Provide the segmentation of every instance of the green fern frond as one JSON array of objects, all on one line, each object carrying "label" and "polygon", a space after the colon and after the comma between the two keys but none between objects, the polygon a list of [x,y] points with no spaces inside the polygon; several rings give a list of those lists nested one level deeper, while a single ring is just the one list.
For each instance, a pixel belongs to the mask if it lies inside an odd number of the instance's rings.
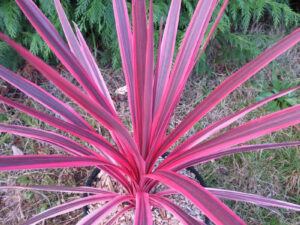
[{"label": "green fern frond", "polygon": [[14,1],[4,1],[0,2],[0,22],[1,24],[2,22],[5,27],[6,32],[12,37],[15,38],[20,31],[21,30],[20,21],[21,17],[21,13],[17,5]]},{"label": "green fern frond", "polygon": [[[261,42],[265,36],[251,33],[250,27],[255,22],[263,22],[267,21],[273,26],[285,29],[288,29],[293,26],[299,26],[300,14],[296,13],[290,8],[288,0],[230,0],[227,8],[212,38],[213,40],[207,50],[207,55],[203,55],[196,66],[196,71],[199,72],[207,69],[209,54],[217,49],[219,55],[223,55],[223,60],[228,59],[228,60],[237,59],[242,62],[260,53]],[[110,65],[115,69],[121,66],[121,62],[116,34],[112,4],[112,0],[63,0],[61,2],[67,14],[68,18],[76,23],[83,34],[86,38],[88,45],[92,48],[95,55],[102,65]],[[38,34],[33,31],[32,27],[26,20],[14,1],[10,0],[0,0],[0,30],[27,47],[35,54],[41,57],[48,62],[56,62],[53,54]],[[182,0],[182,2],[175,53],[177,52],[183,36],[188,26],[190,19],[199,0]],[[157,48],[160,22],[163,16],[165,24],[171,0],[153,0],[155,37]],[[53,0],[34,0],[62,35],[63,33],[54,7]],[[209,26],[211,28],[214,20],[217,16],[217,12],[224,0],[220,0]],[[130,1],[127,1],[129,14],[131,17],[131,8]],[[9,51],[1,45],[0,51]],[[212,44],[216,43],[220,44],[220,48]],[[3,64],[2,59],[0,54],[0,64]],[[226,58],[224,55],[226,51]]]}]

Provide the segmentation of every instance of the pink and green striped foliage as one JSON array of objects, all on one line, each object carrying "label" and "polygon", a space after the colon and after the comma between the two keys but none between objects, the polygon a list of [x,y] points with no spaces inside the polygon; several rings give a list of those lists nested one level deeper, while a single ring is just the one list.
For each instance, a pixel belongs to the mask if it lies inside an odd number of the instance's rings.
[{"label": "pink and green striped foliage", "polygon": [[[277,207],[300,211],[299,205],[240,192],[203,187],[194,181],[176,172],[185,168],[236,153],[279,148],[290,146],[299,146],[300,142],[271,143],[256,145],[245,145],[245,142],[293,125],[300,123],[300,104],[251,121],[215,136],[215,134],[262,105],[296,90],[298,86],[269,97],[251,106],[224,118],[199,131],[176,147],[161,164],[157,166],[157,159],[172,147],[179,138],[223,99],[278,56],[300,41],[300,29],[296,30],[230,76],[192,110],[174,130],[167,134],[167,129],[188,77],[200,55],[205,49],[229,1],[199,0],[176,57],[174,52],[181,0],[172,0],[164,31],[161,27],[157,60],[154,56],[152,0],[147,9],[145,0],[132,0],[132,24],[130,21],[125,0],[113,0],[114,13],[122,63],[128,91],[128,98],[131,114],[133,134],[128,131],[119,118],[100,71],[77,26],[74,23],[75,33],[67,19],[59,0],[54,0],[58,15],[66,37],[67,44],[34,3],[30,0],[16,0],[17,4],[58,58],[79,83],[81,88],[75,86],[40,59],[1,33],[0,38],[10,45],[45,77],[107,129],[115,142],[111,143],[104,138],[71,107],[24,78],[0,66],[0,77],[58,115],[57,118],[1,96],[0,101],[25,113],[93,145],[96,149],[90,149],[69,138],[53,132],[27,127],[0,123],[0,132],[6,132],[43,142],[59,148],[67,153],[63,155],[24,155],[0,157],[0,171],[93,166],[100,168],[121,184],[126,191],[124,195],[87,187],[35,186],[0,186],[1,190],[17,188],[21,189],[83,193],[88,193],[92,195],[51,208],[29,219],[25,224],[32,224],[79,208],[96,202],[105,201],[105,205],[82,219],[78,224],[96,224],[118,206],[127,203],[122,210],[115,214],[107,224],[112,224],[128,210],[135,210],[135,225],[152,224],[151,207],[156,207],[168,210],[184,224],[205,224],[192,217],[170,200],[167,196],[176,193],[182,194],[195,204],[204,214],[216,224],[246,224],[223,203],[222,199],[247,202],[257,204],[267,208]],[[207,30],[213,12],[218,4],[222,4],[218,15],[211,29]],[[153,191],[160,182],[170,188],[157,194]]]}]

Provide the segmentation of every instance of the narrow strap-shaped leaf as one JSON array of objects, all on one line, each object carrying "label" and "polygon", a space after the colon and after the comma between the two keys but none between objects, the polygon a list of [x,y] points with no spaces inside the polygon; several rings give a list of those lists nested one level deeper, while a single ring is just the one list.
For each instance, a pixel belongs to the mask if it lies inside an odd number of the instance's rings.
[{"label": "narrow strap-shaped leaf", "polygon": [[85,61],[87,62],[88,70],[93,80],[100,90],[110,103],[113,109],[114,107],[113,101],[112,99],[106,85],[100,70],[97,64],[84,39],[84,38],[76,24],[74,24],[74,25],[76,32],[80,45],[81,48],[80,48]]},{"label": "narrow strap-shaped leaf", "polygon": [[[228,190],[211,188],[205,188],[205,189],[218,198],[222,199],[247,202],[260,205],[260,206],[265,207],[270,210],[273,210],[269,207],[276,207],[288,209],[298,211],[300,211],[300,205],[279,200],[275,199],[272,199],[257,195],[253,194],[246,193]],[[161,196],[173,194],[177,194],[177,192],[173,189],[168,189],[155,194]]]},{"label": "narrow strap-shaped leaf", "polygon": [[90,166],[105,165],[109,165],[118,168],[114,165],[113,165],[105,160],[102,160],[98,158],[89,156],[75,156],[53,155],[19,155],[15,156],[0,156],[0,171],[26,170],[27,169],[39,169],[60,168],[77,167]]},{"label": "narrow strap-shaped leaf", "polygon": [[86,70],[101,92],[106,98],[110,103],[113,107],[113,103],[100,71],[91,53],[88,48],[84,39],[78,28],[76,26],[76,33],[79,40],[79,42],[77,39],[70,25],[62,7],[60,0],[56,0],[54,1],[60,21],[70,48],[73,53],[77,58],[80,63],[84,66]]},{"label": "narrow strap-shaped leaf", "polygon": [[102,194],[107,194],[114,195],[112,194],[118,195],[115,193],[111,192],[99,189],[100,188],[84,187],[86,186],[78,187],[74,187],[58,186],[54,186],[45,185],[41,186],[0,186],[0,190],[18,189],[21,190],[35,190],[39,191],[56,192],[60,192],[79,193],[83,193]]},{"label": "narrow strap-shaped leaf", "polygon": [[216,1],[217,0],[200,0],[197,6],[193,16],[189,25],[175,61],[167,86],[163,94],[162,100],[156,115],[153,122],[152,143],[153,148],[159,145],[165,134],[169,121],[184,88],[187,79],[189,74],[187,73],[192,65],[193,60],[196,56],[202,40],[204,36],[206,28],[208,24],[212,14]]},{"label": "narrow strap-shaped leaf", "polygon": [[149,13],[149,21],[147,33],[146,59],[145,66],[145,76],[144,91],[142,99],[142,104],[143,104],[141,109],[143,126],[142,127],[142,136],[140,137],[141,141],[141,155],[145,158],[148,149],[150,144],[150,139],[152,124],[153,101],[153,84],[154,78],[153,80],[154,66],[154,52],[153,29],[153,4],[152,0],[150,0]]},{"label": "narrow strap-shaped leaf", "polygon": [[[88,131],[69,123],[63,121],[54,117],[42,113],[0,96],[0,100],[29,114],[43,121],[77,136],[88,141],[98,147],[101,151],[114,158],[116,162],[120,164],[120,166],[124,168],[122,171],[131,177],[130,166],[121,154],[115,150],[113,146],[100,136],[93,132]],[[98,157],[98,154],[88,149],[82,148],[82,146],[71,140],[71,143],[62,136],[53,136],[50,132],[50,138],[47,131],[44,138],[40,136],[46,131],[40,130],[39,129],[37,133],[35,128],[32,132],[31,128],[12,125],[3,124],[4,132],[9,132],[20,135],[35,139],[42,142],[46,142],[50,144],[58,147],[72,154],[79,155],[93,155]],[[97,166],[106,172],[121,183],[127,190],[130,190],[128,182],[126,178],[122,174],[114,172],[114,169],[108,166]],[[9,125],[9,130],[7,129]]]},{"label": "narrow strap-shaped leaf", "polygon": [[[115,111],[115,109],[114,104],[104,81],[101,73],[90,51],[89,50],[87,45],[79,29],[76,24],[74,24],[76,31],[81,47],[82,53],[84,58],[87,62],[90,72],[92,75],[93,79],[99,88],[108,100]],[[121,151],[124,153],[123,148],[119,141],[117,136],[115,135],[113,131],[110,131],[110,135],[111,134],[119,149]]]},{"label": "narrow strap-shaped leaf", "polygon": [[137,165],[142,168],[143,160],[140,155],[136,145],[133,139],[120,120],[117,116],[112,114],[109,112],[99,104],[89,97],[81,92],[81,91],[65,79],[61,77],[58,73],[45,63],[37,57],[32,54],[24,48],[5,36],[4,40],[16,50],[20,54],[27,60],[48,79],[50,80],[67,95],[93,116],[100,122],[115,134],[122,143],[122,145],[125,149],[127,154],[133,158],[134,158]]},{"label": "narrow strap-shaped leaf", "polygon": [[35,224],[43,220],[70,212],[80,208],[86,205],[109,200],[113,199],[117,195],[113,194],[115,195],[107,194],[109,195],[104,194],[102,195],[95,195],[83,198],[66,203],[49,209],[31,218],[22,224],[23,225],[30,225]]},{"label": "narrow strap-shaped leaf", "polygon": [[[227,149],[222,149],[217,152],[218,153],[213,153],[203,156],[195,158],[190,160],[189,163],[194,165],[207,162],[213,160],[221,158],[228,155],[245,152],[262,150],[275,149],[285,147],[299,146],[300,142],[286,142],[284,143],[272,143],[268,144],[252,145],[241,146]],[[166,190],[166,194],[173,194],[172,189],[170,192]],[[152,183],[149,187],[152,187],[156,184]]]},{"label": "narrow strap-shaped leaf", "polygon": [[36,110],[4,97],[0,96],[0,101],[5,103],[22,111],[53,126],[58,128],[80,138],[98,147],[107,154],[113,158],[122,166],[129,167],[128,162],[125,157],[120,154],[111,144],[102,137],[94,132],[89,131],[80,127],[64,121],[44,113],[40,112]]},{"label": "narrow strap-shaped leaf", "polygon": [[267,198],[265,197],[253,194],[246,193],[234,191],[220,189],[210,188],[206,188],[210,193],[221,199],[222,199],[247,202],[263,206],[276,207],[292,210],[296,211],[300,211],[300,205],[295,204],[279,200]]},{"label": "narrow strap-shaped leaf", "polygon": [[[0,37],[12,47],[23,57],[27,60],[38,70],[48,79],[51,81],[66,94],[72,99],[88,111],[93,110],[92,116],[97,110],[99,115],[94,117],[102,122],[104,120],[99,118],[100,114],[108,115],[110,118],[120,124],[120,120],[108,112],[100,105],[84,94],[77,88],[68,81],[60,76],[56,71],[37,57],[32,54],[27,50],[18,44],[7,37],[1,33]],[[10,74],[11,76],[16,74]],[[14,80],[19,80],[18,78]],[[2,67],[0,67],[1,69],[2,71]]]},{"label": "narrow strap-shaped leaf", "polygon": [[[88,47],[79,29],[74,22],[75,31],[76,29],[77,38],[76,38],[64,12],[60,0],[55,0],[55,5],[66,37],[68,41],[69,46],[71,50],[78,59],[83,65],[92,79],[95,83],[99,91],[104,95],[111,105],[115,111],[114,104],[108,90],[101,73]],[[116,136],[111,132],[112,137],[116,142],[120,150],[123,150],[121,145],[119,143]]]},{"label": "narrow strap-shaped leaf", "polygon": [[[201,130],[194,135],[190,138],[185,141],[175,149],[172,151],[174,155],[177,151],[179,151],[184,150],[192,147],[198,144],[207,138],[224,128],[230,125],[237,120],[241,118],[252,111],[265,104],[273,100],[288,94],[300,88],[300,86],[296,86],[296,87],[286,90],[271,96],[256,103],[249,107],[239,111],[220,120]],[[161,148],[159,155],[163,154],[170,146],[170,144],[174,142],[168,142],[167,146],[162,145]]]},{"label": "narrow strap-shaped leaf", "polygon": [[86,216],[77,223],[77,225],[96,225],[109,213],[118,205],[123,202],[130,200],[133,197],[126,195],[124,196],[120,196],[116,197],[103,206],[99,209],[98,209]]},{"label": "narrow strap-shaped leaf", "polygon": [[213,160],[221,158],[228,155],[245,152],[263,150],[274,149],[286,147],[300,146],[300,141],[298,142],[294,142],[274,143],[257,145],[250,145],[242,146],[226,149],[221,150],[216,153],[210,154],[208,156],[204,156],[199,158],[197,158],[197,163],[202,163]]},{"label": "narrow strap-shaped leaf", "polygon": [[199,184],[192,180],[179,174],[170,171],[162,170],[154,172],[154,174],[146,175],[150,178],[157,180],[166,185],[174,189],[185,196],[190,200],[209,218],[216,224],[221,225],[226,225],[231,224],[229,225],[245,224],[244,222],[219,200]]},{"label": "narrow strap-shaped leaf", "polygon": [[59,20],[63,29],[64,33],[65,36],[70,49],[74,55],[75,56],[77,57],[78,61],[82,63],[82,64],[89,73],[88,68],[86,62],[83,57],[80,49],[80,45],[76,37],[68,20],[66,15],[60,2],[60,0],[54,0],[54,2],[58,16],[59,16]]},{"label": "narrow strap-shaped leaf", "polygon": [[177,127],[165,138],[164,143],[175,142],[190,128],[200,119],[223,99],[230,94],[230,93],[264,67],[278,56],[300,41],[300,27],[292,33],[264,52],[256,58],[250,62],[234,73],[223,82],[207,97],[203,101],[197,105],[195,109],[191,111]]},{"label": "narrow strap-shaped leaf", "polygon": [[[199,56],[203,53],[207,46],[217,26],[226,8],[229,1],[230,0],[224,0],[223,5],[221,7],[220,11],[218,13],[216,20],[214,22],[213,26],[209,32],[209,33],[199,53]],[[197,61],[198,60],[195,60],[195,64]]]},{"label": "narrow strap-shaped leaf", "polygon": [[131,28],[125,0],[113,0],[114,18],[115,16],[116,27],[118,38],[120,53],[122,61],[122,65],[128,90],[128,98],[131,114],[134,133],[136,133],[136,109],[134,97],[134,77],[133,54],[132,56],[133,48],[133,41]]},{"label": "narrow strap-shaped leaf", "polygon": [[[0,71],[0,76],[17,87],[25,93],[33,98],[42,104],[65,118],[65,119],[85,128],[92,130],[90,131],[95,131],[89,124],[78,115],[76,111],[66,104],[60,101],[37,86],[26,80],[21,77],[17,79],[13,76],[9,76],[9,78],[3,76],[8,74],[3,74],[2,75]],[[22,48],[20,48],[12,42],[5,36],[0,33],[0,38],[2,38],[12,45],[18,50],[22,51]],[[62,89],[65,85],[65,81],[63,79],[59,79],[56,84],[60,84]],[[112,132],[112,136],[118,145],[119,148],[122,149],[117,139]],[[38,59],[34,62],[38,63]],[[64,88],[70,87],[68,85]],[[27,53],[24,50],[23,53]],[[24,57],[27,54],[23,54]],[[12,75],[12,72],[9,74]],[[29,59],[31,58],[26,58]]]},{"label": "narrow strap-shaped leaf", "polygon": [[124,208],[120,211],[107,222],[106,221],[106,225],[114,225],[118,218],[124,214],[126,212],[132,209],[134,207],[131,205],[129,206]]},{"label": "narrow strap-shaped leaf", "polygon": [[[154,93],[158,92],[156,90],[158,79],[158,73],[160,66],[160,60],[161,49],[161,45],[163,33],[163,17],[161,17],[159,32],[159,36],[158,45],[156,61],[154,75],[153,92]],[[154,118],[155,114],[155,112],[154,114],[155,108],[155,97],[154,95],[153,108],[153,112],[152,114]]]},{"label": "narrow strap-shaped leaf", "polygon": [[57,32],[53,26],[36,5],[30,0],[25,1],[23,0],[16,0],[16,1],[20,8],[41,36],[59,59],[70,72],[79,82],[87,93],[97,102],[105,109],[111,113],[115,113],[111,106],[101,92],[97,90],[96,86],[90,77],[87,72],[81,64],[76,58],[68,47],[62,39],[58,32]]},{"label": "narrow strap-shaped leaf", "polygon": [[[51,109],[54,112],[61,116],[68,121],[88,129],[92,129],[88,123],[73,109],[69,106],[53,96],[42,89],[33,83],[16,74],[12,72],[0,65],[0,77],[11,84],[19,89],[27,95],[31,97],[35,100],[40,103],[47,108]],[[1,38],[1,32],[0,35]]]},{"label": "narrow strap-shaped leaf", "polygon": [[[105,166],[101,166],[101,165],[97,167],[102,170],[117,181],[119,183],[126,189],[127,193],[131,193],[132,189],[132,187],[129,182],[128,179],[128,177],[132,180],[134,176],[132,171],[131,171],[127,169],[128,168],[124,169],[122,167],[121,174],[119,170],[115,170],[113,167]],[[123,174],[126,174],[129,177],[124,176]]]},{"label": "narrow strap-shaped leaf", "polygon": [[[88,131],[76,126],[53,117],[43,113],[39,112],[3,97],[0,96],[0,100],[29,114],[49,124],[59,128],[59,129],[64,130],[96,146],[108,155],[114,158],[115,161],[123,168],[123,172],[131,177],[132,173],[128,161],[120,153],[116,151],[112,145],[100,136],[93,132]],[[129,189],[128,181],[119,173],[117,173],[109,167],[101,166],[101,169],[108,173],[122,184],[125,188]],[[49,144],[60,147],[60,148],[64,149],[66,146],[60,144],[56,141],[47,140]],[[43,139],[35,138],[40,141],[46,141]],[[74,151],[74,149],[70,149],[70,153]],[[95,152],[91,152],[95,155],[98,156]]]},{"label": "narrow strap-shaped leaf", "polygon": [[161,165],[162,167],[166,166],[162,164],[173,164],[168,166],[174,168],[172,169],[178,170],[194,165],[198,160],[198,158],[220,152],[220,150],[225,149],[231,146],[246,142],[256,138],[273,132],[296,124],[300,123],[300,104],[292,107],[273,113],[255,120],[249,122],[243,125],[236,128],[230,130],[208,141],[195,146],[195,147],[183,151],[179,151],[173,155],[172,152],[169,156]]},{"label": "narrow strap-shaped leaf", "polygon": [[185,212],[185,211],[175,204],[170,200],[164,197],[157,195],[151,195],[150,198],[158,204],[161,205],[162,208],[169,211],[174,215],[178,218],[177,219],[185,225],[192,225],[190,224],[197,225],[195,224],[201,225],[205,225],[204,223],[197,220],[192,217]]},{"label": "narrow strap-shaped leaf", "polygon": [[177,30],[181,5],[181,0],[173,0],[170,7],[162,40],[161,44],[159,48],[160,53],[158,56],[159,58],[157,59],[159,64],[157,74],[157,80],[155,90],[155,95],[154,116],[157,111],[161,101],[162,95],[166,87],[168,81],[173,59],[173,55],[175,47]]},{"label": "narrow strap-shaped leaf", "polygon": [[82,156],[98,156],[98,154],[87,148],[70,139],[58,134],[51,132],[39,129],[29,127],[14,125],[0,123],[0,132],[4,132],[11,133],[38,140],[56,146],[69,153],[73,155]]},{"label": "narrow strap-shaped leaf", "polygon": [[148,193],[142,192],[137,192],[136,195],[136,205],[135,210],[134,225],[152,225],[152,215],[150,207],[149,197]]},{"label": "narrow strap-shaped leaf", "polygon": [[134,84],[134,94],[136,117],[136,133],[134,134],[136,142],[141,150],[142,149],[143,131],[144,122],[143,117],[143,113],[144,99],[143,99],[145,87],[145,71],[147,44],[147,25],[146,10],[145,1],[133,0],[132,3],[132,13],[133,35],[133,52]]}]

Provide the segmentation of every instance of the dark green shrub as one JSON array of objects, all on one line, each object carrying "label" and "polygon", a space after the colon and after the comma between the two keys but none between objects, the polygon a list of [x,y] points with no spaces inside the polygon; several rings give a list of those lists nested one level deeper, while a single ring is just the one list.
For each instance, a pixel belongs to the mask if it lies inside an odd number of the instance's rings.
[{"label": "dark green shrub", "polygon": [[[206,61],[210,54],[214,54],[214,58],[226,62],[224,59],[238,62],[236,63],[244,62],[259,54],[263,47],[270,44],[270,37],[266,34],[253,34],[251,31],[251,25],[261,21],[265,26],[269,25],[276,28],[286,29],[298,25],[300,19],[300,15],[292,11],[287,0],[230,0],[226,12],[223,16],[215,33],[214,39],[212,43],[206,51],[207,55],[203,54],[196,67],[197,72],[202,72],[210,69],[207,65]],[[78,24],[98,60],[103,66],[110,65],[115,69],[121,66],[116,34],[111,0],[64,0],[62,2],[70,20]],[[49,63],[55,64],[57,62],[47,45],[43,42],[39,36],[24,18],[14,1],[8,0],[0,0],[0,30],[4,32],[28,48],[35,54],[40,56]],[[182,0],[182,8],[179,26],[179,37],[183,37],[186,28],[195,6],[198,0]],[[168,10],[169,0],[154,0],[154,20],[156,32],[155,37],[157,42],[159,36],[158,32],[161,18],[166,19]],[[19,61],[14,53],[4,44],[0,41],[0,63],[11,68],[16,68]],[[60,26],[52,0],[36,0],[36,2],[53,24],[60,30]]]}]

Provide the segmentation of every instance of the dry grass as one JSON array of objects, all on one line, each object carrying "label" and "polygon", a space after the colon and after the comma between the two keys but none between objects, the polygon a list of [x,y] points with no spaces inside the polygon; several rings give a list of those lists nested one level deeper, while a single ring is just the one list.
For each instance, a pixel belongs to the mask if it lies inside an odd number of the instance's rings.
[{"label": "dry grass", "polygon": [[[198,166],[199,172],[203,175],[209,186],[247,192],[289,201],[300,204],[300,150],[296,148],[281,149],[240,154],[211,162]],[[16,225],[51,206],[57,205],[79,197],[79,195],[31,191],[9,191],[0,193],[0,224]],[[270,69],[266,68],[224,100],[187,133],[184,138],[188,137],[197,131],[217,120],[253,103],[255,96],[265,88],[270,88],[272,73]],[[86,179],[92,168],[83,168],[81,169],[44,170],[9,172],[0,173],[0,185],[29,185],[33,184],[52,185],[63,185],[74,186],[84,185]],[[174,128],[189,111],[224,79],[229,75],[224,73],[224,68],[218,68],[216,73],[209,77],[201,77],[195,74],[189,79],[183,96],[170,124],[170,128]],[[300,224],[300,214],[279,209],[281,216],[260,207],[248,204],[231,202],[227,201],[228,205],[249,224],[285,224],[289,225]],[[26,153],[36,154],[53,153],[61,153],[60,150],[45,144],[8,134],[1,134],[0,155],[12,154],[12,146],[16,146]],[[130,119],[127,101],[123,96],[119,96],[114,93],[116,89],[125,85],[121,72],[113,72],[107,69],[104,73],[120,116],[125,124],[130,128]],[[300,78],[300,46],[298,45],[277,60],[279,65],[288,76],[277,74],[283,79],[295,80]],[[1,114],[6,116],[2,122],[24,125],[60,132],[69,137],[69,135],[43,123],[31,118],[24,114],[6,106],[0,105]],[[300,140],[299,128],[293,127],[265,136],[250,143],[274,142]],[[75,224],[83,215],[81,209],[71,213],[48,220],[40,224]],[[1,87],[7,86],[7,96],[43,111],[47,111],[42,105],[33,102],[22,94],[2,82]],[[73,106],[76,106],[51,84],[40,79],[39,75],[35,73],[34,77],[28,79],[37,79],[46,90]],[[236,123],[235,126],[266,114],[266,108],[262,107]],[[102,135],[108,138],[108,132],[99,125],[82,110],[75,107]],[[69,74],[63,74],[69,78]]]}]

